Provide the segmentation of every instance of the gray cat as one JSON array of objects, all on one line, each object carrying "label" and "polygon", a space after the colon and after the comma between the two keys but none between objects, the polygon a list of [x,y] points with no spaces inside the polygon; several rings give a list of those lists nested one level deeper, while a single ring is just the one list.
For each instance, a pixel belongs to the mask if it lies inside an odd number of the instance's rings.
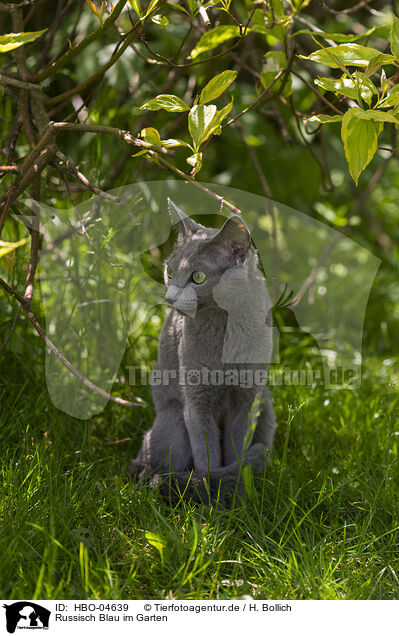
[{"label": "gray cat", "polygon": [[[268,391],[265,383],[266,371],[272,355],[272,330],[267,320],[271,305],[264,276],[260,272],[256,253],[251,244],[250,232],[239,216],[228,218],[220,230],[201,226],[184,213],[168,198],[169,211],[178,231],[177,241],[165,267],[166,300],[171,306],[160,335],[157,369],[167,373],[168,382],[153,387],[156,417],[151,429],[146,435],[138,455],[129,465],[129,473],[160,487],[161,493],[170,497],[179,492],[205,502],[218,496],[223,499],[236,488],[243,465],[251,463],[255,470],[263,470],[266,457],[272,446],[276,423]],[[247,430],[252,406],[257,396],[261,399],[255,429],[251,438]],[[247,381],[258,372],[258,383]]]}]

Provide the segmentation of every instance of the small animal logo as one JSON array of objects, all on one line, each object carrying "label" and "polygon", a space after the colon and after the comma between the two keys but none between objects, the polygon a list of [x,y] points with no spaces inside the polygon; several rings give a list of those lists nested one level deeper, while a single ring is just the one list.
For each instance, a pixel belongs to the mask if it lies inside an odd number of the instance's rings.
[{"label": "small animal logo", "polygon": [[195,385],[199,385],[201,381],[201,375],[200,371],[196,370],[189,370],[187,373],[187,383],[191,386]]},{"label": "small animal logo", "polygon": [[47,609],[35,603],[28,601],[19,601],[8,605],[4,604],[3,606],[6,611],[6,626],[8,633],[13,634],[17,628],[20,629],[48,629],[49,619],[51,612]]}]

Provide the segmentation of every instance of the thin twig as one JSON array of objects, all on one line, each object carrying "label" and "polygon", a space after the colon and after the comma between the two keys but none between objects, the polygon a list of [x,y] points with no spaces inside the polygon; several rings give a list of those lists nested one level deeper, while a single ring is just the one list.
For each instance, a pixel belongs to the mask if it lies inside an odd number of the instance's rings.
[{"label": "thin twig", "polygon": [[185,173],[161,157],[156,155],[153,151],[149,151],[149,155],[153,158],[157,158],[160,165],[161,165],[178,176],[182,178],[190,183],[195,187],[208,195],[219,202],[221,206],[225,206],[226,207],[236,214],[240,215],[242,214],[241,210],[229,202],[223,197],[217,194],[209,189],[200,182],[196,181],[193,176]]},{"label": "thin twig", "polygon": [[93,383],[69,362],[69,361],[59,350],[48,337],[38,321],[24,297],[19,294],[16,290],[8,285],[4,280],[0,278],[0,285],[7,294],[13,297],[19,302],[33,326],[40,336],[44,341],[46,345],[70,372],[77,377],[87,387],[96,393],[107,399],[112,401],[122,406],[133,407],[146,407],[141,398],[137,398],[138,402],[131,402],[111,395]]},{"label": "thin twig", "polygon": [[0,237],[1,237],[5,222],[8,215],[11,204],[13,200],[14,191],[12,185],[10,189],[8,192],[3,210],[0,219]]},{"label": "thin twig", "polygon": [[15,151],[18,138],[22,125],[19,121],[18,117],[16,117],[13,124],[9,137],[8,144],[7,165],[12,165],[15,161],[16,153]]},{"label": "thin twig", "polygon": [[[123,36],[121,40],[117,45],[116,49],[106,64],[101,67],[91,76],[79,85],[70,90],[55,97],[46,99],[46,104],[53,105],[64,101],[75,95],[80,93],[87,88],[94,82],[101,79],[104,75],[117,61],[122,55],[137,34],[136,26],[141,23],[138,21],[131,31]],[[161,0],[151,11],[148,16],[149,17],[164,4],[167,0]]]},{"label": "thin twig", "polygon": [[105,442],[105,445],[118,445],[133,441],[133,438],[129,437],[127,437],[122,439],[111,441]]},{"label": "thin twig", "polygon": [[37,268],[39,256],[40,240],[40,234],[39,230],[40,220],[39,211],[37,211],[34,220],[34,226],[31,230],[31,249],[24,295],[24,304],[27,309],[31,308],[32,297],[34,288],[35,276]]},{"label": "thin twig", "polygon": [[[62,18],[64,0],[58,0],[57,5],[56,14],[54,19],[50,27],[44,35],[43,43],[41,49],[40,56],[38,60],[35,69],[36,73],[41,69],[43,64],[52,45]],[[73,0],[69,0],[69,4],[72,4]]]},{"label": "thin twig", "polygon": [[[22,124],[29,142],[32,147],[34,146],[36,141],[29,110],[29,96],[26,90],[20,90],[17,101],[20,120]],[[15,50],[15,55],[17,63],[19,76],[25,82],[28,76],[26,61],[26,53],[24,47],[20,47]],[[11,12],[13,26],[14,32],[19,33],[24,31],[22,15],[21,9],[15,7]]]},{"label": "thin twig", "polygon": [[227,127],[234,123],[248,112],[257,106],[266,96],[271,90],[278,80],[282,78],[280,87],[276,94],[272,93],[266,100],[267,101],[274,99],[281,95],[288,80],[294,59],[294,52],[292,52],[285,69],[280,70],[272,81],[251,104],[221,126],[223,128]]},{"label": "thin twig", "polygon": [[297,77],[322,101],[332,110],[337,114],[342,115],[345,114],[341,111],[322,94],[298,72],[292,69],[292,74]]},{"label": "thin twig", "polygon": [[278,239],[276,219],[271,190],[263,170],[253,147],[247,142],[241,122],[237,121],[236,126],[239,135],[250,157],[266,197],[266,203],[272,224],[272,229],[273,263],[273,292],[275,297],[277,297],[278,285],[279,256]]},{"label": "thin twig", "polygon": [[[136,33],[139,39],[152,56],[158,59],[149,58],[140,53],[136,47],[133,49],[149,64],[163,66],[168,66],[177,69],[182,69],[192,67],[199,65],[206,64],[209,62],[222,57],[226,55],[241,45],[241,44],[245,38],[245,28],[241,35],[236,37],[240,38],[232,45],[225,50],[203,59],[177,64],[174,63],[174,57],[172,60],[152,50],[144,36],[139,33],[136,28]],[[137,23],[135,27],[137,27]]]},{"label": "thin twig", "polygon": [[[105,262],[112,267],[126,268],[129,265],[118,264],[112,263],[107,259],[98,251],[93,242],[86,228],[86,225],[83,219],[78,206],[74,198],[68,183],[64,175],[62,175],[67,192],[70,199],[73,205],[79,221],[82,233],[86,238],[90,246],[95,253]],[[116,199],[118,197],[113,197]],[[117,200],[120,201],[120,199]]]},{"label": "thin twig", "polygon": [[125,5],[128,0],[119,0],[110,15],[99,28],[91,33],[73,47],[60,58],[42,71],[31,76],[29,80],[36,82],[40,82],[53,75],[66,65],[71,59],[86,48],[90,44],[111,27],[120,14]]},{"label": "thin twig", "polygon": [[[24,297],[23,295],[24,302],[27,308],[30,308],[33,294],[35,275],[38,263],[40,240],[40,235],[38,230],[39,224],[39,216],[35,217],[36,227],[31,230],[31,247],[30,256],[27,275],[26,279]],[[0,348],[0,355],[4,352],[14,332],[21,312],[22,306],[20,305],[14,318],[9,334]],[[37,185],[37,190],[36,194],[39,194],[39,182]]]},{"label": "thin twig", "polygon": [[323,3],[324,8],[328,10],[331,13],[335,15],[348,14],[353,13],[358,10],[369,5],[372,0],[361,0],[360,2],[352,7],[344,9],[339,10],[335,10],[328,6],[326,2]]},{"label": "thin twig", "polygon": [[54,97],[46,99],[46,105],[53,105],[67,100],[74,95],[79,94],[87,88],[94,82],[103,77],[106,71],[114,65],[124,52],[131,42],[135,35],[133,29],[128,35],[124,37],[124,41],[118,52],[112,55],[108,62],[99,68],[95,73],[80,84],[65,92]]},{"label": "thin twig", "polygon": [[305,135],[301,127],[302,121],[301,116],[296,110],[293,102],[292,95],[291,95],[286,102],[283,97],[280,97],[281,101],[293,112],[298,132],[305,145],[315,161],[318,165],[320,169],[323,183],[323,185],[326,191],[332,191],[333,189],[332,180],[329,171],[329,166],[324,166],[310,144]]},{"label": "thin twig", "polygon": [[70,159],[60,151],[56,151],[56,158],[59,160],[56,164],[57,168],[73,177],[91,191],[103,198],[114,203],[120,203],[121,199],[104,191],[97,186],[91,183],[83,173],[79,171]]},{"label": "thin twig", "polygon": [[337,244],[344,236],[347,231],[347,228],[344,228],[341,232],[337,234],[334,238],[328,245],[326,249],[320,257],[317,263],[303,283],[296,295],[294,297],[289,306],[293,308],[297,306],[313,283],[319,270],[323,267],[327,261],[330,255],[334,248]]},{"label": "thin twig", "polygon": [[18,308],[13,321],[10,331],[5,339],[3,343],[0,347],[0,355],[4,352],[6,348],[12,337],[18,322],[21,312],[22,309],[21,304]]}]

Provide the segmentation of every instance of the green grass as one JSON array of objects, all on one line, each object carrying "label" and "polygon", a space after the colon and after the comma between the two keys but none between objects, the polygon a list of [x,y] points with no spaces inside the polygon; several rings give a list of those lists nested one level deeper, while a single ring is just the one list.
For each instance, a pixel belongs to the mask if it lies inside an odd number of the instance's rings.
[{"label": "green grass", "polygon": [[[263,479],[257,479],[255,495],[245,506],[236,505],[232,510],[216,509],[185,502],[174,508],[158,497],[157,493],[128,481],[125,471],[128,460],[136,453],[144,430],[150,425],[153,413],[142,409],[131,411],[110,404],[104,413],[87,422],[75,420],[56,410],[49,400],[42,376],[18,356],[9,352],[0,361],[0,523],[0,595],[4,598],[225,599],[247,595],[257,599],[391,599],[399,597],[398,416],[399,398],[394,383],[383,378],[381,362],[369,362],[360,390],[329,391],[299,387],[277,387],[273,393],[279,425],[272,464]],[[113,444],[129,436],[133,441]]]}]

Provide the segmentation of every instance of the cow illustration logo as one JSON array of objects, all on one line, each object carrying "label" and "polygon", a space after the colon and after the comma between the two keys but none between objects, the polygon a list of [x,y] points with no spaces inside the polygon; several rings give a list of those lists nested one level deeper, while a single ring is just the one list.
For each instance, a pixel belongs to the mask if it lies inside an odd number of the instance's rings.
[{"label": "cow illustration logo", "polygon": [[20,601],[8,605],[4,604],[3,606],[6,611],[6,626],[8,633],[13,634],[16,629],[48,629],[49,619],[51,612],[47,609],[35,603],[28,601]]}]

